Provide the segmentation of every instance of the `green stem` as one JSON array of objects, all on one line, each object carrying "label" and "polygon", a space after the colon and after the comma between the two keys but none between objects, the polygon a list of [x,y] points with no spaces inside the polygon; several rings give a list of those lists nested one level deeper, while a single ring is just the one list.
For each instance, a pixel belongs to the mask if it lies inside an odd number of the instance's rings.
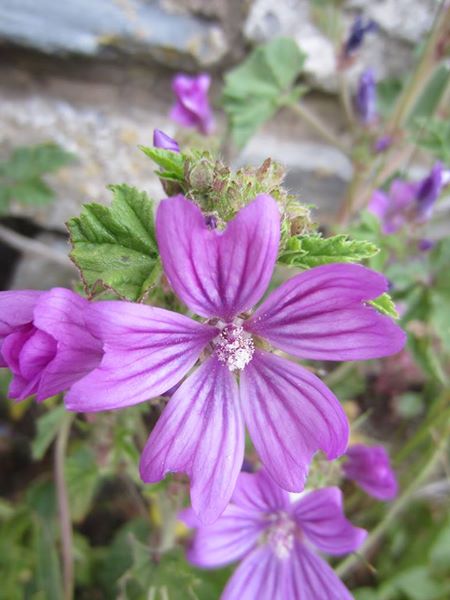
[{"label": "green stem", "polygon": [[63,568],[64,594],[64,600],[72,600],[74,596],[74,568],[73,545],[73,536],[69,502],[64,472],[64,466],[66,453],[72,422],[75,417],[75,413],[67,413],[56,438],[54,460],[54,472],[56,487],[60,528],[61,544]]},{"label": "green stem", "polygon": [[347,146],[338,139],[321,121],[318,116],[309,109],[304,106],[304,104],[288,104],[287,106],[295,112],[313,129],[324,139],[339,149],[347,156],[350,158],[350,152]]},{"label": "green stem", "polygon": [[437,13],[423,53],[420,61],[412,77],[402,93],[397,103],[390,121],[390,131],[396,131],[407,119],[419,97],[430,79],[437,61],[435,54],[436,52],[436,46],[440,36],[444,31],[450,20],[450,8],[445,6],[444,0],[442,1]]},{"label": "green stem", "polygon": [[339,96],[349,125],[352,130],[355,125],[355,121],[353,109],[351,96],[345,72],[340,71],[338,75]]},{"label": "green stem", "polygon": [[368,537],[358,552],[358,554],[351,555],[337,566],[336,572],[339,577],[346,578],[360,562],[365,557],[372,551],[389,528],[393,522],[408,505],[417,491],[433,474],[446,450],[447,444],[447,437],[443,435],[443,438],[433,454],[422,470],[410,485],[396,501],[384,518]]}]

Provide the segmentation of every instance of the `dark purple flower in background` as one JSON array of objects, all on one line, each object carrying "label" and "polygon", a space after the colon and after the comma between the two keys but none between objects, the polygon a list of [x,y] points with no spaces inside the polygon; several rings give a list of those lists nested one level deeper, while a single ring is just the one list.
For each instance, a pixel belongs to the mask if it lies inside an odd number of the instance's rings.
[{"label": "dark purple flower in background", "polygon": [[170,112],[170,117],[179,124],[185,127],[194,127],[201,133],[207,135],[211,133],[213,129],[213,118],[208,98],[208,92],[212,78],[207,74],[203,73],[193,77],[183,74],[179,74],[172,80],[172,89],[176,97],[176,101]]},{"label": "dark purple flower in background", "polygon": [[347,39],[344,44],[343,52],[346,57],[353,55],[356,51],[360,49],[364,41],[365,36],[369,33],[374,32],[378,30],[378,26],[376,22],[370,19],[365,20],[362,16],[358,16],[354,21],[351,28]]},{"label": "dark purple flower in background", "polygon": [[176,140],[172,138],[159,129],[155,129],[153,135],[153,143],[154,147],[172,151],[175,152],[180,152],[179,146]]},{"label": "dark purple flower in background", "polygon": [[307,600],[351,600],[352,596],[330,567],[317,553],[324,553],[339,556],[356,550],[366,538],[366,531],[353,526],[346,518],[343,512],[341,491],[336,487],[324,488],[309,492],[295,502],[291,502],[288,494],[277,486],[263,471],[254,474],[240,473],[231,502],[220,517],[213,525],[203,526],[190,508],[182,512],[179,517],[186,525],[197,529],[188,556],[190,562],[201,568],[216,568],[238,560],[242,560],[223,592],[221,600]]},{"label": "dark purple flower in background", "polygon": [[434,205],[442,190],[443,184],[443,165],[438,161],[433,167],[428,176],[419,182],[416,195],[417,211],[419,219],[427,220],[431,215]]},{"label": "dark purple flower in background", "polygon": [[389,456],[385,449],[381,446],[368,446],[361,444],[355,444],[348,449],[346,455],[347,459],[343,466],[343,470],[347,478],[354,481],[369,495],[380,500],[391,500],[396,497],[398,490],[397,480],[394,472],[391,466]]},{"label": "dark purple flower in background", "polygon": [[230,500],[244,457],[245,423],[256,449],[268,472],[280,486],[292,491],[302,491],[311,458],[320,448],[331,460],[346,451],[349,424],[339,402],[323,382],[304,367],[261,348],[260,340],[298,358],[325,360],[359,360],[395,354],[404,346],[405,335],[393,321],[366,304],[387,290],[387,281],[379,274],[356,264],[330,264],[297,275],[276,289],[250,317],[248,311],[260,300],[270,281],[279,249],[280,219],[278,204],[268,195],[261,195],[237,214],[224,231],[209,228],[200,209],[181,195],[161,201],[157,212],[156,233],[165,275],[178,296],[203,322],[163,309],[115,300],[93,303],[87,316],[92,334],[103,340],[105,355],[99,367],[71,389],[65,401],[70,409],[85,412],[119,408],[145,401],[172,387],[190,371],[202,354],[202,363],[176,390],[151,434],[141,459],[141,476],[146,483],[160,481],[169,471],[181,471],[190,475],[192,506],[205,522],[214,522]]},{"label": "dark purple flower in background", "polygon": [[432,240],[424,238],[424,239],[419,240],[418,245],[418,249],[422,252],[426,252],[430,250],[435,246],[435,242]]},{"label": "dark purple flower in background", "polygon": [[102,355],[102,344],[87,331],[84,316],[88,307],[88,301],[69,290],[59,288],[55,288],[47,292],[28,290],[0,292],[0,367],[8,367],[14,375],[9,390],[9,397],[20,401],[36,393],[37,400],[41,401],[65,390],[99,365]]},{"label": "dark purple flower in background", "polygon": [[380,153],[385,151],[391,146],[393,141],[392,136],[388,135],[384,135],[380,137],[375,141],[374,148],[375,152]]},{"label": "dark purple flower in background", "polygon": [[417,223],[422,223],[431,217],[434,205],[442,190],[444,180],[442,163],[436,163],[428,175],[420,181],[412,182],[398,179],[393,181],[387,194],[380,190],[375,190],[368,205],[368,210],[377,217],[382,225],[382,229],[385,234],[391,234],[397,232],[406,222]]},{"label": "dark purple flower in background", "polygon": [[376,84],[374,74],[371,69],[367,69],[360,75],[355,102],[358,114],[363,124],[370,125],[376,121],[377,117],[377,99]]}]

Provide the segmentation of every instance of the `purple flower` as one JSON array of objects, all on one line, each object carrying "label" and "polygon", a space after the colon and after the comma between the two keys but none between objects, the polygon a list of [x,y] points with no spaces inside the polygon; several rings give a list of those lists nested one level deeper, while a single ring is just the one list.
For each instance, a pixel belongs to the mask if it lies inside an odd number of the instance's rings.
[{"label": "purple flower", "polygon": [[153,146],[157,148],[161,148],[167,150],[175,152],[180,152],[179,146],[176,140],[172,138],[159,129],[155,129],[153,135]]},{"label": "purple flower", "polygon": [[391,135],[384,135],[380,137],[375,141],[374,148],[375,152],[380,153],[386,151],[391,145],[393,140]]},{"label": "purple flower", "polygon": [[84,318],[89,303],[85,299],[66,289],[56,288],[46,292],[25,290],[0,292],[0,367],[8,367],[14,375],[9,390],[9,396],[14,399],[22,400],[33,394],[41,401],[66,389],[98,366],[102,355],[102,344],[87,331]]},{"label": "purple flower", "polygon": [[361,16],[358,16],[353,23],[348,37],[344,44],[344,55],[348,57],[354,54],[362,45],[366,35],[371,32],[377,31],[378,27],[377,23],[370,19],[365,21]]},{"label": "purple flower", "polygon": [[380,190],[375,190],[368,205],[368,210],[378,218],[382,225],[382,229],[385,234],[391,234],[396,232],[407,222],[416,222],[421,223],[430,218],[434,204],[441,192],[443,185],[443,167],[437,162],[427,177],[417,182],[410,182],[397,179],[392,183],[388,194]]},{"label": "purple flower", "polygon": [[396,497],[398,490],[397,480],[394,472],[390,464],[389,456],[385,449],[381,446],[374,446],[370,447],[362,444],[354,444],[346,452],[347,460],[342,467],[347,478],[354,480],[367,494],[381,500],[391,500]]},{"label": "purple flower", "polygon": [[416,196],[417,208],[417,212],[420,219],[427,220],[431,215],[434,205],[442,190],[443,184],[443,168],[442,164],[438,162],[433,167],[428,176],[419,182]]},{"label": "purple flower", "polygon": [[289,494],[278,487],[263,471],[254,474],[240,473],[232,500],[220,518],[213,525],[203,526],[190,508],[182,512],[179,517],[189,526],[197,528],[193,543],[188,553],[188,558],[194,565],[205,568],[216,568],[243,559],[222,593],[221,600],[275,600],[297,600],[301,598],[315,600],[351,600],[352,596],[327,563],[316,552],[340,555],[356,550],[366,537],[366,531],[353,526],[342,513],[342,493],[337,487],[323,488],[307,493],[295,503],[290,502]]},{"label": "purple flower", "polygon": [[422,252],[426,252],[430,250],[435,246],[435,242],[432,240],[424,238],[424,239],[419,240],[418,245],[418,249]]},{"label": "purple flower", "polygon": [[176,101],[171,110],[170,117],[179,124],[185,127],[193,127],[199,129],[197,130],[206,135],[210,134],[213,129],[213,118],[208,99],[208,92],[212,78],[207,74],[204,73],[194,77],[191,77],[184,74],[179,74],[173,79],[172,88],[176,96]]},{"label": "purple flower", "polygon": [[296,357],[321,360],[360,360],[397,353],[404,345],[404,334],[394,322],[366,304],[387,290],[387,281],[379,274],[356,264],[333,264],[315,268],[295,276],[276,289],[250,317],[248,312],[267,290],[277,257],[280,234],[280,218],[277,204],[269,195],[261,195],[237,214],[224,230],[208,228],[200,208],[180,195],[161,201],[156,218],[156,234],[165,274],[175,292],[191,311],[203,318],[202,322],[164,309],[118,301],[92,303],[87,319],[92,333],[104,341],[105,355],[100,367],[72,387],[65,401],[71,410],[94,411],[125,407],[155,397],[179,382],[202,357],[202,363],[177,389],[152,432],[141,459],[140,472],[144,482],[159,482],[169,470],[186,472],[191,478],[192,505],[205,522],[213,522],[228,504],[243,461],[246,424],[258,454],[275,481],[286,490],[302,491],[311,457],[321,448],[331,460],[346,451],[349,424],[336,397],[310,370],[268,351],[269,344]]},{"label": "purple flower", "polygon": [[356,99],[356,107],[361,120],[365,125],[369,125],[375,122],[377,118],[377,110],[376,106],[377,102],[376,91],[376,84],[373,71],[370,69],[366,69],[361,75],[358,84]]}]

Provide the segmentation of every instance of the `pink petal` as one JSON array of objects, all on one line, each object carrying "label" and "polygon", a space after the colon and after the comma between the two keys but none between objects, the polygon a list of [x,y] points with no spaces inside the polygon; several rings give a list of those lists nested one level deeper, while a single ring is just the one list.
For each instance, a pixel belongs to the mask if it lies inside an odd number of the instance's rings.
[{"label": "pink petal", "polygon": [[[207,568],[223,566],[241,558],[246,554],[256,545],[258,538],[267,525],[262,516],[234,505],[230,503],[218,520],[211,525],[205,526],[199,526],[187,555],[190,562],[200,567]],[[188,509],[190,514],[181,514],[181,519],[189,525],[198,521],[194,516],[192,509]]]},{"label": "pink petal", "polygon": [[141,458],[140,470],[143,481],[152,483],[160,480],[169,472],[183,472],[188,474],[191,480],[191,496],[192,506],[199,518],[204,524],[214,522],[223,511],[230,500],[243,461],[244,447],[244,426],[239,401],[237,384],[230,371],[212,356],[185,381],[172,397],[151,434]]},{"label": "pink petal", "polygon": [[349,591],[327,563],[308,549],[305,545],[296,540],[294,550],[291,555],[291,559],[288,564],[289,570],[284,579],[286,588],[285,586],[284,592],[280,599],[287,600],[353,600],[353,597]]},{"label": "pink petal", "polygon": [[[286,596],[283,592],[285,585],[285,576],[288,572],[289,563],[286,561],[278,560],[266,545],[259,546],[241,562],[229,581],[221,597],[221,600],[303,600],[302,596]],[[318,597],[313,600],[325,600],[325,597]]]},{"label": "pink petal", "polygon": [[348,478],[353,480],[368,494],[380,500],[386,501],[394,499],[398,492],[398,485],[396,476],[391,466],[389,456],[385,449],[381,446],[374,446],[370,447],[362,444],[354,444],[346,452],[347,460],[343,465],[343,471]]},{"label": "pink petal", "polygon": [[375,190],[373,193],[368,205],[367,210],[377,217],[379,221],[384,222],[386,215],[387,215],[390,203],[391,202],[389,196],[383,192],[379,190]]},{"label": "pink petal", "polygon": [[57,343],[57,350],[53,359],[43,370],[37,396],[37,400],[42,400],[65,390],[92,371],[98,366],[103,355],[102,345],[101,341],[94,337],[87,328],[86,317],[89,311],[90,303],[84,298],[68,289],[55,288],[41,296],[37,303],[34,312],[34,322],[37,327]]},{"label": "pink petal", "polygon": [[92,304],[86,316],[86,320],[89,331],[104,342],[104,355],[99,367],[73,386],[66,398],[66,406],[72,411],[87,412],[120,408],[148,400],[164,392],[179,382],[194,365],[204,347],[217,333],[217,329],[194,321],[185,316],[162,309],[139,304],[117,301],[106,301]]},{"label": "pink petal", "polygon": [[162,201],[159,206],[156,221],[158,243],[165,272],[170,283],[177,294],[195,313],[205,317],[216,316],[228,321],[238,314],[251,308],[260,298],[269,284],[277,255],[280,231],[280,218],[276,202],[269,195],[260,195],[249,205],[242,209],[228,225],[225,231],[211,230],[205,225],[205,218],[198,207],[180,195]]},{"label": "pink petal", "polygon": [[239,475],[235,489],[232,498],[232,502],[240,507],[245,509],[262,513],[273,512],[285,509],[289,506],[290,502],[288,493],[275,484],[273,480],[266,474],[264,470],[261,470],[253,474],[243,472]]},{"label": "pink petal", "polygon": [[359,265],[337,263],[314,268],[295,276],[275,290],[244,325],[245,329],[267,339],[277,347],[289,353],[302,358],[322,360],[360,360],[381,357],[397,353],[405,344],[405,334],[391,318],[383,315],[364,303],[377,297],[387,290],[387,281],[382,275]]},{"label": "pink petal", "polygon": [[345,452],[349,434],[348,421],[338,401],[329,389],[314,375],[304,368],[283,358],[258,350],[252,360],[241,373],[241,399],[245,419],[250,436],[261,459],[270,476],[283,488],[290,491],[299,491],[303,489],[308,467],[314,453],[320,449],[324,451],[329,459],[333,459]]},{"label": "pink petal", "polygon": [[0,367],[6,367],[7,365],[2,355],[2,346],[4,338],[11,333],[17,328],[33,321],[33,309],[38,299],[43,292],[31,290],[22,290],[20,291],[10,291],[0,292]]},{"label": "pink petal", "polygon": [[366,530],[353,526],[346,518],[343,511],[342,492],[336,486],[312,491],[295,503],[293,513],[298,524],[303,533],[313,545],[323,552],[334,555],[340,555],[355,551],[363,542],[367,534]]}]

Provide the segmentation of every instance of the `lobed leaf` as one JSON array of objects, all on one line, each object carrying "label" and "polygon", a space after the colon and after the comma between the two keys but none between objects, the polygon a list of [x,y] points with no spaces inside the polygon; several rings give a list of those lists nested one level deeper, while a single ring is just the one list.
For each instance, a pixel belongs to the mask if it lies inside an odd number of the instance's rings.
[{"label": "lobed leaf", "polygon": [[222,105],[228,116],[233,139],[238,147],[243,147],[256,130],[276,112],[285,102],[294,101],[304,92],[304,88],[291,89],[302,70],[306,56],[299,48],[295,41],[289,38],[281,37],[255,49],[243,63],[226,74]]},{"label": "lobed leaf", "polygon": [[141,192],[134,188],[123,184],[110,186],[114,196],[110,207],[93,203],[85,205],[80,216],[70,219],[67,224],[72,248],[70,257],[79,269],[88,295],[92,295],[101,290],[110,289],[123,298],[135,301],[142,299],[160,273],[159,257],[154,227],[153,204],[145,192]]},{"label": "lobed leaf", "polygon": [[294,236],[288,239],[287,243],[278,260],[282,263],[288,265],[306,269],[326,264],[337,262],[359,262],[369,258],[377,254],[379,250],[376,245],[371,242],[364,240],[350,240],[346,234],[341,234],[328,238],[324,238],[319,234],[307,236]]}]

